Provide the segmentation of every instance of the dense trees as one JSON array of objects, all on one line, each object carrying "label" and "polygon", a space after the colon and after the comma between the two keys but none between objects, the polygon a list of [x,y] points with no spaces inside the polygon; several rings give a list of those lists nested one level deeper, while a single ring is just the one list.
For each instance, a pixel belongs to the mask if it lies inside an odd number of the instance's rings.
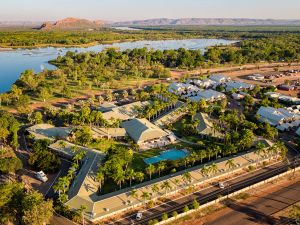
[{"label": "dense trees", "polygon": [[50,146],[50,141],[46,139],[42,139],[44,140],[39,140],[34,143],[33,148],[33,152],[30,156],[29,161],[28,159],[29,164],[39,170],[43,170],[45,172],[54,172],[58,170],[60,166],[61,162],[58,156],[57,156],[51,152],[48,148],[49,144]]},{"label": "dense trees", "polygon": [[22,185],[19,183],[6,183],[0,185],[0,220],[1,224],[5,224],[9,222],[13,222],[20,223],[27,225],[38,225],[46,223],[49,223],[49,219],[51,218],[53,213],[52,204],[52,200],[45,201],[41,193],[34,191],[25,192]]}]

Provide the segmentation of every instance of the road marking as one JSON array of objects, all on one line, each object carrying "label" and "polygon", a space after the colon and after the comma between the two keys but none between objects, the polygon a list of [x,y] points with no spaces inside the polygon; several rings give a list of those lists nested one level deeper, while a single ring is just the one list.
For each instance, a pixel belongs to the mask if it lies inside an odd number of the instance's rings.
[{"label": "road marking", "polygon": [[54,180],[51,184],[49,188],[45,194],[45,196],[46,196],[52,187],[53,185],[56,181],[60,174],[61,174],[62,170],[60,170],[58,174],[56,176]]}]

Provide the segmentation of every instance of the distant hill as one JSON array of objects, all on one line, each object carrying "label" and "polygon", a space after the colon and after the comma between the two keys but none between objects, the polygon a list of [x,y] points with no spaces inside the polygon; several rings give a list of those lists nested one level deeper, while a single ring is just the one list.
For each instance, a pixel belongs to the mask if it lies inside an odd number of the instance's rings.
[{"label": "distant hill", "polygon": [[17,27],[26,27],[30,28],[37,27],[41,26],[42,22],[25,21],[0,21],[0,27],[4,28]]},{"label": "distant hill", "polygon": [[102,27],[104,24],[104,22],[100,20],[92,21],[86,19],[70,18],[65,18],[67,19],[60,20],[53,23],[49,22],[43,23],[40,28],[40,30],[71,30],[90,29],[94,29]]},{"label": "distant hill", "polygon": [[161,18],[159,19],[137,20],[133,21],[122,22],[118,22],[113,24],[115,26],[165,26],[188,25],[211,26],[300,26],[300,20],[286,20],[264,19],[248,19],[240,18],[242,19],[234,18],[233,19],[227,18],[194,18],[174,19]]}]

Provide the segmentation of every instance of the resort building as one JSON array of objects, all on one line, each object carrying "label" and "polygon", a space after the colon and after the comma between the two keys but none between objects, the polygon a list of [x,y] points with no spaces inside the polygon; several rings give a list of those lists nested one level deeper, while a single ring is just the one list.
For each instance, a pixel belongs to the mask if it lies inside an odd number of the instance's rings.
[{"label": "resort building", "polygon": [[267,107],[261,106],[257,113],[257,114],[260,118],[258,119],[262,122],[265,122],[271,124],[269,125],[276,126],[281,125],[285,123],[290,123],[294,121],[299,120],[299,115],[294,115],[296,114],[292,113],[286,109],[285,108],[281,108],[277,109],[272,107]]},{"label": "resort building", "polygon": [[282,102],[293,104],[297,105],[300,104],[300,100],[299,98],[286,95],[275,92],[269,92],[265,94],[271,98],[275,98]]},{"label": "resort building", "polygon": [[226,98],[226,95],[220,92],[210,89],[206,90],[205,90],[198,92],[196,96],[189,97],[190,100],[194,102],[198,102],[202,99],[206,100],[204,101],[212,102],[224,99]]},{"label": "resort building", "polygon": [[221,74],[213,74],[211,75],[210,75],[209,79],[217,83],[218,84],[223,84],[230,81],[232,79],[229,77],[225,76]]},{"label": "resort building", "polygon": [[248,90],[252,90],[254,87],[254,85],[248,84],[243,82],[237,81],[231,81],[226,83],[226,91],[236,90],[239,91]]},{"label": "resort building", "polygon": [[126,121],[121,124],[121,126],[125,129],[127,133],[137,144],[141,144],[147,142],[159,139],[168,136],[168,134],[157,126],[153,124],[146,119],[131,119],[133,120]]},{"label": "resort building", "polygon": [[132,119],[138,116],[138,108],[142,108],[151,103],[148,101],[143,102],[137,101],[139,102],[135,102],[121,106],[111,108],[111,109],[104,113],[103,114],[103,118],[107,120],[116,119],[123,120],[121,121]]},{"label": "resort building", "polygon": [[197,128],[198,133],[203,136],[205,137],[210,136],[218,138],[222,137],[222,134],[216,130],[213,124],[213,123],[207,114],[203,113],[198,113],[195,115],[195,119],[198,119],[200,122]]},{"label": "resort building", "polygon": [[202,80],[193,80],[192,82],[199,87],[202,88],[206,89],[214,87],[217,85],[217,82],[214,81],[210,79],[204,79]]},{"label": "resort building", "polygon": [[27,128],[27,132],[33,135],[33,136],[35,140],[46,139],[53,141],[57,139],[66,139],[70,134],[72,130],[72,128],[70,127],[56,127],[50,124],[37,124]]},{"label": "resort building", "polygon": [[265,76],[260,74],[252,74],[254,75],[250,75],[249,74],[248,79],[258,81],[263,81],[265,78]]},{"label": "resort building", "polygon": [[122,139],[126,137],[126,130],[123,128],[98,128],[92,127],[91,130],[93,137],[94,138],[103,138],[112,139],[110,138],[118,139]]}]

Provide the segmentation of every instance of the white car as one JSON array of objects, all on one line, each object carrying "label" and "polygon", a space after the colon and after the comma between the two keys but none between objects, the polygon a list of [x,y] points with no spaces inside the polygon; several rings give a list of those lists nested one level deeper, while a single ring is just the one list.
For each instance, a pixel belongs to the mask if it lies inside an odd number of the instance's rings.
[{"label": "white car", "polygon": [[47,182],[48,180],[48,179],[44,172],[42,171],[40,171],[36,173],[36,175],[37,179],[38,179],[43,182]]},{"label": "white car", "polygon": [[141,220],[142,218],[142,213],[140,212],[138,212],[136,216],[136,220]]},{"label": "white car", "polygon": [[219,183],[219,187],[220,189],[224,189],[225,187],[224,183],[220,182]]}]

